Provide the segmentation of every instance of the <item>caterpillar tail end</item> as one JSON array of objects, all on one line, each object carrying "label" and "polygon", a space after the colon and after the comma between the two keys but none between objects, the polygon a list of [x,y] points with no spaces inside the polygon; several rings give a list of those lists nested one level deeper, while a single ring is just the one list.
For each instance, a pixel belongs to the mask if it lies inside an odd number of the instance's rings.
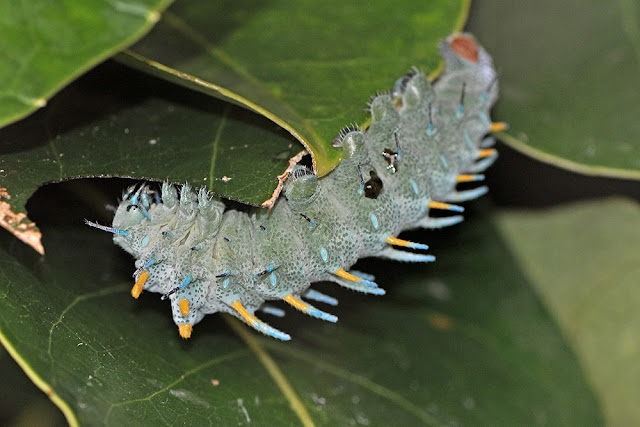
[{"label": "caterpillar tail end", "polygon": [[478,61],[478,46],[476,41],[472,38],[462,34],[458,34],[460,35],[456,35],[449,40],[451,50],[461,57],[469,61],[474,63]]},{"label": "caterpillar tail end", "polygon": [[264,334],[280,340],[288,341],[292,338],[287,334],[272,327],[266,323],[260,320],[255,316],[250,314],[243,306],[241,302],[238,300],[232,303],[232,307],[241,317],[248,325],[252,327],[256,330]]}]

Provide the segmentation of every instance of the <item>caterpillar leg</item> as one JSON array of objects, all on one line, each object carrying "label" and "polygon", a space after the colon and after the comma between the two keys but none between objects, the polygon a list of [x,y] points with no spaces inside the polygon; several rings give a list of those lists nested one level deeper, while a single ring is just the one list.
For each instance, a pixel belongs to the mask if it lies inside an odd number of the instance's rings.
[{"label": "caterpillar leg", "polygon": [[339,319],[335,316],[317,309],[309,304],[303,301],[295,298],[291,293],[283,298],[285,302],[286,302],[295,308],[309,315],[320,319],[329,321],[335,323]]},{"label": "caterpillar leg", "polygon": [[155,258],[151,258],[144,263],[142,263],[139,259],[136,263],[136,265],[142,264],[137,268],[132,275],[133,278],[137,277],[146,269],[157,262]]},{"label": "caterpillar leg", "polygon": [[255,316],[250,314],[243,306],[241,302],[238,300],[232,303],[232,307],[242,318],[248,325],[252,327],[256,330],[266,335],[285,341],[291,340],[291,336],[272,327],[266,323],[260,320]]},{"label": "caterpillar leg", "polygon": [[436,209],[447,210],[457,212],[464,212],[464,207],[456,205],[453,205],[448,203],[438,202],[432,200],[428,202],[427,206],[431,209]]},{"label": "caterpillar leg", "polygon": [[349,273],[353,275],[362,279],[367,280],[373,282],[375,281],[375,277],[374,275],[363,272],[356,270],[351,270]]},{"label": "caterpillar leg", "polygon": [[133,298],[137,299],[140,295],[143,289],[143,287],[150,275],[147,271],[142,271],[138,277],[137,281],[136,282],[131,290],[131,294]]},{"label": "caterpillar leg", "polygon": [[478,159],[481,159],[494,156],[497,155],[497,150],[496,150],[492,148],[483,148],[478,151],[477,156]]},{"label": "caterpillar leg", "polygon": [[461,215],[455,215],[455,216],[436,218],[427,217],[420,221],[417,225],[419,228],[436,229],[451,226],[459,223],[463,221],[464,217]]},{"label": "caterpillar leg", "polygon": [[496,141],[493,137],[489,136],[483,139],[483,140],[480,144],[480,148],[485,149],[493,147],[495,145]]},{"label": "caterpillar leg", "polygon": [[321,293],[313,289],[309,289],[302,295],[306,298],[316,301],[328,304],[328,305],[337,306],[338,304],[338,300],[334,298]]},{"label": "caterpillar leg", "polygon": [[284,317],[285,315],[285,311],[281,309],[268,304],[264,304],[258,309],[261,311],[268,314],[278,317]]},{"label": "caterpillar leg", "polygon": [[447,196],[447,201],[454,202],[458,203],[467,201],[478,198],[484,195],[488,192],[488,186],[482,186],[474,189],[459,191],[455,191],[451,193]]},{"label": "caterpillar leg", "polygon": [[504,122],[494,122],[496,123],[491,123],[490,128],[490,132],[494,133],[495,132],[499,132],[508,129],[508,124]]},{"label": "caterpillar leg", "polygon": [[393,260],[405,262],[431,262],[435,261],[435,256],[432,255],[420,254],[409,252],[400,251],[392,248],[386,248],[381,251],[377,256]]},{"label": "caterpillar leg", "polygon": [[341,278],[351,282],[365,285],[371,287],[377,287],[377,283],[362,278],[347,272],[344,269],[340,269],[332,273]]},{"label": "caterpillar leg", "polygon": [[423,250],[427,250],[429,247],[425,244],[417,243],[401,239],[391,236],[390,236],[386,238],[386,242],[392,245],[397,246],[408,247],[414,249]]},{"label": "caterpillar leg", "polygon": [[[477,162],[472,165],[467,171],[473,173],[482,172],[492,165],[498,158],[497,151],[492,149],[488,149],[494,151],[494,154],[487,157],[482,158]],[[483,151],[485,150],[480,150]]]},{"label": "caterpillar leg", "polygon": [[368,285],[363,284],[362,281],[353,281],[336,276],[331,276],[327,279],[343,287],[360,292],[376,295],[383,295],[386,293],[383,288],[376,287],[372,287]]},{"label": "caterpillar leg", "polygon": [[480,174],[461,174],[456,177],[456,183],[481,181],[485,179],[484,175]]}]

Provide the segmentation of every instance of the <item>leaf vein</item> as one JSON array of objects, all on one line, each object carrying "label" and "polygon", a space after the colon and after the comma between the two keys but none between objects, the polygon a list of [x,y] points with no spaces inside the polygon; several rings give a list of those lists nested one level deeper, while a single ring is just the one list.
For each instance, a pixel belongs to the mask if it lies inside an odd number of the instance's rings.
[{"label": "leaf vein", "polygon": [[[180,383],[190,376],[197,373],[202,370],[216,364],[236,359],[249,353],[245,350],[240,350],[232,353],[212,359],[193,368],[187,371],[173,382],[158,390],[144,397],[114,403],[110,405],[105,415],[105,421],[106,423],[111,413],[114,408],[137,402],[151,401],[152,398],[166,391]],[[153,405],[154,409],[161,415],[157,408]]]},{"label": "leaf vein", "polygon": [[[354,374],[331,364],[320,360],[302,351],[288,348],[286,355],[293,357],[306,362],[312,363],[317,367],[369,390],[374,393],[395,403],[410,412],[426,424],[440,426],[440,422],[397,393],[362,376]],[[267,344],[274,350],[281,351],[270,343]]]},{"label": "leaf vein", "polygon": [[226,105],[223,111],[222,118],[219,125],[215,136],[213,140],[211,157],[209,175],[209,188],[211,191],[211,187],[214,181],[214,171],[217,159],[218,149],[223,130],[227,121],[230,108],[230,106]]},{"label": "leaf vein", "polygon": [[305,427],[316,426],[312,419],[306,408],[293,388],[275,362],[260,344],[254,335],[250,332],[235,318],[230,315],[225,314],[224,318],[227,323],[245,343],[255,355],[262,364],[283,394],[293,410]]}]

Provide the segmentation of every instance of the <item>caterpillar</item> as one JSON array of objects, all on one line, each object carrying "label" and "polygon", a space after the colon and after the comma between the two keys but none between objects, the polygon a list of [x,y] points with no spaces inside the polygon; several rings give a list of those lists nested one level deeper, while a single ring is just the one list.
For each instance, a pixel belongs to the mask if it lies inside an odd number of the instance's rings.
[{"label": "caterpillar", "polygon": [[137,299],[143,290],[157,292],[170,301],[174,320],[182,337],[190,338],[193,327],[208,313],[229,312],[266,336],[289,341],[290,335],[271,326],[257,317],[257,310],[282,317],[284,311],[267,303],[272,300],[282,300],[308,315],[334,323],[338,318],[313,306],[308,300],[336,306],[336,299],[310,288],[313,282],[328,281],[365,294],[382,295],[386,292],[376,284],[373,276],[350,269],[360,257],[377,257],[406,262],[432,262],[435,256],[424,253],[429,246],[397,238],[400,232],[414,228],[438,228],[460,223],[462,215],[429,216],[434,209],[460,213],[464,208],[455,204],[476,198],[488,192],[486,186],[462,190],[456,189],[457,183],[481,181],[484,177],[481,173],[497,159],[490,132],[504,128],[503,124],[490,122],[489,111],[498,96],[497,75],[491,58],[470,34],[455,34],[443,41],[440,48],[444,63],[444,71],[433,85],[416,69],[397,80],[390,93],[377,95],[369,101],[370,124],[364,131],[353,125],[343,129],[331,144],[342,149],[342,161],[332,172],[320,178],[304,166],[296,165],[272,209],[239,210],[226,208],[221,200],[211,196],[205,188],[195,190],[186,185],[178,187],[165,181],[160,192],[145,184],[127,189],[117,209],[111,227],[85,220],[88,225],[112,233],[114,242],[136,258],[132,296]]}]

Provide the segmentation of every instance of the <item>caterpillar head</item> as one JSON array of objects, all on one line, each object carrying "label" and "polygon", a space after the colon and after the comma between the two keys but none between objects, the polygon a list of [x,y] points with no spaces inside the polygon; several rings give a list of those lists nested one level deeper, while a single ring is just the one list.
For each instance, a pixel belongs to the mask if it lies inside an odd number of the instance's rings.
[{"label": "caterpillar head", "polygon": [[146,246],[149,237],[146,237],[146,242],[140,241],[142,238],[134,230],[146,219],[150,218],[148,211],[151,206],[150,197],[150,190],[146,185],[142,185],[138,188],[135,186],[129,188],[123,196],[123,200],[119,205],[116,211],[112,224],[112,229],[121,231],[114,236],[114,241],[130,253],[134,254],[138,252],[136,248],[140,246]]},{"label": "caterpillar head", "polygon": [[143,185],[137,191],[135,186],[129,188],[123,196],[123,201],[117,208],[113,221],[113,227],[120,229],[125,229],[140,224],[146,216],[145,214],[150,205],[148,200],[147,187]]}]

